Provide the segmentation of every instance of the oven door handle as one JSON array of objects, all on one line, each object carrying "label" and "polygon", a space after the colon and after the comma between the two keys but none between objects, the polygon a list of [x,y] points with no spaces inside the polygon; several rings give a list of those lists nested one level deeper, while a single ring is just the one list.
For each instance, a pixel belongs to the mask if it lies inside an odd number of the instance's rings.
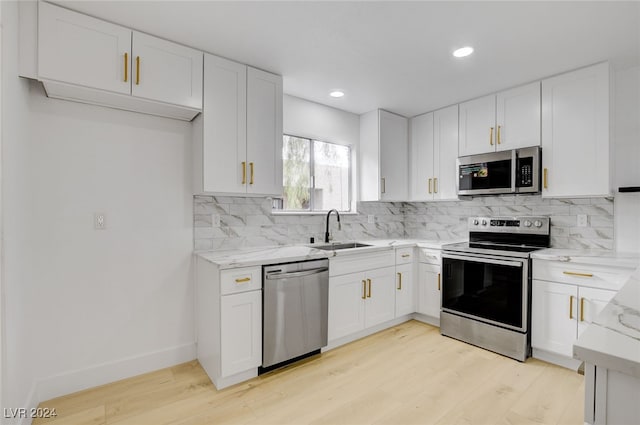
[{"label": "oven door handle", "polygon": [[515,267],[524,267],[524,260],[506,260],[491,258],[471,256],[466,256],[450,254],[442,254],[442,259],[446,258],[458,260],[477,262],[508,266]]}]

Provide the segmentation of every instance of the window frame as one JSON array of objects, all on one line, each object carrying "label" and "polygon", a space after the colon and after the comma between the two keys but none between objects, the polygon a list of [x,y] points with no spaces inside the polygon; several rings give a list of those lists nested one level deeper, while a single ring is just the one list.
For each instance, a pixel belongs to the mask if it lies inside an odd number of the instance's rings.
[{"label": "window frame", "polygon": [[348,197],[347,202],[348,206],[348,210],[337,210],[342,214],[356,214],[353,195],[354,187],[353,183],[354,179],[353,148],[351,145],[332,142],[313,137],[301,136],[285,133],[283,133],[283,137],[290,137],[309,141],[309,162],[310,182],[309,193],[310,197],[309,202],[309,209],[284,209],[284,194],[280,199],[283,208],[272,208],[272,213],[277,214],[289,215],[298,214],[325,214],[330,210],[325,210],[315,209],[315,200],[314,191],[316,187],[314,142],[318,142],[347,148],[348,152]]}]

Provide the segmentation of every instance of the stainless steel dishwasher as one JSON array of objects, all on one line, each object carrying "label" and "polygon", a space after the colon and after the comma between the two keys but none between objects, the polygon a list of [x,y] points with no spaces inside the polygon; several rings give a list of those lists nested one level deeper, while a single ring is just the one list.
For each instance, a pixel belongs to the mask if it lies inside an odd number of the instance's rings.
[{"label": "stainless steel dishwasher", "polygon": [[263,352],[261,372],[265,372],[309,355],[317,353],[327,344],[327,337],[329,260],[323,259],[263,267]]}]

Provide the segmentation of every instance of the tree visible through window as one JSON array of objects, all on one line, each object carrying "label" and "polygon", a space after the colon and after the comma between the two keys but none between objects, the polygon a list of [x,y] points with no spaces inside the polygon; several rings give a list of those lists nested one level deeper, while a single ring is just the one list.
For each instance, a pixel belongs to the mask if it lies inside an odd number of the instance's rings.
[{"label": "tree visible through window", "polygon": [[283,139],[283,173],[284,195],[282,200],[274,204],[279,209],[291,211],[327,211],[331,209],[336,209],[340,211],[349,211],[351,204],[351,154],[350,147],[316,140],[285,135]]}]

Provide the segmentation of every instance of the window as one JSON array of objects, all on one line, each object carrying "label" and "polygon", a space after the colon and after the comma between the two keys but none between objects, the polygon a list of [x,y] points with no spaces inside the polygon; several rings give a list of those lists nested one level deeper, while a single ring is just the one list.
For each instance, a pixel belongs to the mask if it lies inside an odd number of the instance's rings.
[{"label": "window", "polygon": [[334,208],[340,211],[351,211],[351,148],[347,146],[288,135],[283,136],[283,198],[274,201],[274,209],[285,211],[327,211]]}]

